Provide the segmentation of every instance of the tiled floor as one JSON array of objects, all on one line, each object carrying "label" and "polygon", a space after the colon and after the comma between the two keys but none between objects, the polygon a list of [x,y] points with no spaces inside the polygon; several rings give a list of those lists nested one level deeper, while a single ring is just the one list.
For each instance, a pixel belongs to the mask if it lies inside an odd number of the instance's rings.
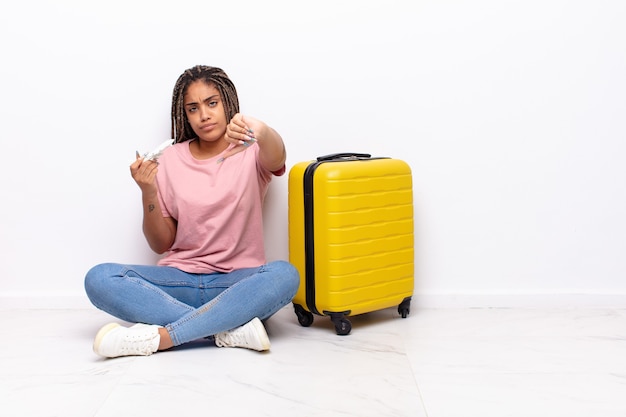
[{"label": "tiled floor", "polygon": [[393,308],[352,318],[352,334],[338,337],[328,317],[316,317],[312,328],[301,328],[291,307],[286,307],[266,323],[272,342],[271,352],[261,353],[240,349],[217,348],[204,342],[147,357],[101,359],[91,352],[92,339],[99,327],[112,319],[96,309],[74,310],[2,310],[4,338],[0,347],[0,407],[2,416],[99,416],[244,416],[467,417],[542,416],[626,417],[626,310],[576,309],[545,310],[503,309],[412,309],[409,317],[403,320]]}]

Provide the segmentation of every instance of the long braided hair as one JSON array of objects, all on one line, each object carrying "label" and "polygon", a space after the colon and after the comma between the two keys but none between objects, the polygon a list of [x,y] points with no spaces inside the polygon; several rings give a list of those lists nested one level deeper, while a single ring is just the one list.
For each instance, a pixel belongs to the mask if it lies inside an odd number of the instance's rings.
[{"label": "long braided hair", "polygon": [[197,65],[184,71],[179,77],[175,85],[172,96],[171,119],[171,137],[178,143],[196,138],[196,135],[188,122],[184,106],[184,96],[189,85],[195,81],[201,80],[210,85],[214,85],[220,93],[225,112],[226,120],[230,121],[235,114],[239,112],[239,101],[235,86],[223,70],[215,67],[201,65]]}]

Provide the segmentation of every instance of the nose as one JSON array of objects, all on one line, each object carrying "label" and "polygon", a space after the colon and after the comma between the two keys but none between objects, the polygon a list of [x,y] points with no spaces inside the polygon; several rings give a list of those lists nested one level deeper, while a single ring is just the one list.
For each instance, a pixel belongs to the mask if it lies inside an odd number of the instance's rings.
[{"label": "nose", "polygon": [[200,116],[202,121],[204,121],[210,118],[210,112],[208,108],[204,106],[201,106],[199,110],[200,112]]}]

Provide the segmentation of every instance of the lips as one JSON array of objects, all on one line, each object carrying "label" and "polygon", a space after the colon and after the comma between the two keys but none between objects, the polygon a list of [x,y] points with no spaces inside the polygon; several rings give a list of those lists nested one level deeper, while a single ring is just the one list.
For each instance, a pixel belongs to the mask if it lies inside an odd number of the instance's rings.
[{"label": "lips", "polygon": [[210,131],[214,129],[216,125],[215,123],[210,123],[212,124],[204,124],[199,126],[199,129],[203,131]]}]

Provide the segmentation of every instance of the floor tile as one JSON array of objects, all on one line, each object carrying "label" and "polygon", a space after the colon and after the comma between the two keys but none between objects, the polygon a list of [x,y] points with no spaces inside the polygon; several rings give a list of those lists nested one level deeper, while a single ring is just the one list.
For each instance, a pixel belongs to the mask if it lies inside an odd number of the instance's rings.
[{"label": "floor tile", "polygon": [[415,309],[403,320],[393,308],[350,318],[353,332],[346,336],[338,336],[329,318],[316,316],[313,325],[305,328],[299,324],[291,306],[286,307],[265,323],[273,345],[270,352],[262,353],[240,349],[220,349],[206,339],[147,357],[103,359],[90,350],[96,331],[113,318],[95,309],[73,310],[2,310],[7,339],[0,347],[0,400],[8,416],[30,417],[53,416],[169,416],[187,412],[224,415],[289,416],[332,416],[525,417],[596,416],[609,417],[626,416],[626,310],[610,309]]}]

